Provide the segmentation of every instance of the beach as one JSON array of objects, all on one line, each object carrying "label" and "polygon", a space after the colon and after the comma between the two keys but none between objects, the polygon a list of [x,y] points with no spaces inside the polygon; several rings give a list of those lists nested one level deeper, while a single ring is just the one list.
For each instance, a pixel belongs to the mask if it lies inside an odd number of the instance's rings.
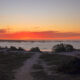
[{"label": "beach", "polygon": [[[33,50],[33,52],[29,51],[25,51],[24,49],[20,48],[18,49],[14,47],[10,47],[12,48],[9,48],[5,49],[7,48],[0,49],[0,62],[1,62],[0,66],[0,69],[2,76],[3,74],[5,79],[3,80],[8,80],[6,79],[11,80],[66,80],[64,79],[73,80],[79,80],[80,78],[77,74],[77,77],[76,74],[74,79],[73,75],[61,73],[59,72],[57,72],[57,67],[58,67],[65,63],[66,62],[67,62],[74,59],[75,58],[76,58],[80,59],[80,52],[79,48],[78,50],[76,50],[69,52],[56,52],[58,53],[54,52],[46,51],[40,51],[39,53],[39,50],[34,52]],[[3,77],[0,77],[0,79],[3,79]],[[3,67],[1,67],[1,66],[5,66]],[[5,69],[6,67],[6,71]]]}]

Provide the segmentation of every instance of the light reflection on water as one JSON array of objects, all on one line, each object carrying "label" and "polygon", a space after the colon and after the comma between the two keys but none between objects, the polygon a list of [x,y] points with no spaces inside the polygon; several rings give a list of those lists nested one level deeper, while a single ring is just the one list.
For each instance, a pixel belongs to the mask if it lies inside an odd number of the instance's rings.
[{"label": "light reflection on water", "polygon": [[0,42],[0,46],[4,47],[7,46],[7,47],[14,46],[18,48],[19,47],[21,47],[27,50],[31,49],[33,47],[39,47],[41,50],[46,51],[51,51],[52,47],[57,44],[63,43],[68,44],[70,44],[74,46],[74,48],[79,49],[80,49],[80,40],[76,40],[78,41],[41,41],[43,42],[39,41],[35,41],[31,42],[32,41],[28,42],[30,41],[26,42],[22,41],[23,42],[8,42],[10,41],[4,42]]}]

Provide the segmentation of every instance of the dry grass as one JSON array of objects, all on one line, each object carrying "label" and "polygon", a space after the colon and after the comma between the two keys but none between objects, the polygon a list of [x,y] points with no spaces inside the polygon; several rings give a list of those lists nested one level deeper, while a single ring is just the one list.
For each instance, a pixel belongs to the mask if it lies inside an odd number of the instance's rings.
[{"label": "dry grass", "polygon": [[[66,74],[66,73],[64,73],[64,71],[67,71],[67,68],[64,68],[65,64],[69,67],[69,69],[74,66],[71,66],[71,64],[74,64],[75,57],[72,56],[60,55],[60,54],[43,54],[40,57],[41,60],[43,60],[47,64],[47,66],[51,66],[48,68],[50,72],[51,71],[53,76],[54,76],[55,80],[79,80],[80,78],[78,74],[77,75],[73,75],[73,74]],[[63,68],[61,68],[61,70],[59,70],[60,67],[63,66]],[[69,65],[66,64],[70,63]],[[74,67],[74,70],[75,70],[75,67]],[[66,70],[63,69],[66,69]],[[73,70],[73,69],[72,69]],[[61,70],[62,70],[62,71]],[[64,70],[64,71],[63,70]],[[68,71],[69,71],[69,70]]]},{"label": "dry grass", "polygon": [[24,61],[32,56],[29,54],[23,55],[25,54],[12,53],[0,53],[0,80],[12,80],[14,78],[13,74],[14,74],[13,70],[19,68],[22,64],[23,66],[23,61]]}]

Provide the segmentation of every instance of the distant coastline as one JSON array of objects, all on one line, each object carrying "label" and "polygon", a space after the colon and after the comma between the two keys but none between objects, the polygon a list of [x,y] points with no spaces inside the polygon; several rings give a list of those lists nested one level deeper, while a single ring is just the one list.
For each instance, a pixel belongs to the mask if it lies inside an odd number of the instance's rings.
[{"label": "distant coastline", "polygon": [[71,42],[69,41],[79,42],[80,40],[8,40],[0,39],[0,42],[61,42],[68,41]]}]

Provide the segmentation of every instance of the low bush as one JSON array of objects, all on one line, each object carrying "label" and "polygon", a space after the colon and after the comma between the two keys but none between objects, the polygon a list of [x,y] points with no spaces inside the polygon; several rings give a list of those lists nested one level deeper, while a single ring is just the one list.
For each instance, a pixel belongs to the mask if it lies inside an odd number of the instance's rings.
[{"label": "low bush", "polygon": [[20,51],[24,51],[24,49],[20,47],[17,49]]},{"label": "low bush", "polygon": [[43,69],[42,65],[38,64],[34,64],[33,67],[33,69]]},{"label": "low bush", "polygon": [[65,51],[69,52],[74,50],[73,46],[69,44],[65,45],[64,44],[65,50]]},{"label": "low bush", "polygon": [[31,48],[31,50],[29,51],[34,52],[41,52],[39,48],[40,47],[34,47],[36,48]]},{"label": "low bush", "polygon": [[59,66],[57,69],[58,72],[61,72],[69,74],[80,74],[80,59],[76,58],[73,58],[75,59],[68,61],[70,62],[65,61],[67,62],[63,63],[63,65]]},{"label": "low bush", "polygon": [[73,46],[69,44],[62,44],[64,43],[56,45],[52,48],[52,52],[69,52],[74,50]]},{"label": "low bush", "polygon": [[7,52],[9,53],[0,53],[0,80],[13,80],[14,76],[14,74],[13,70],[15,70],[19,68],[21,66],[22,66],[24,61],[31,57],[31,54],[26,53],[25,55],[20,53],[18,54],[19,53],[15,54],[17,53],[11,53]]},{"label": "low bush", "polygon": [[11,45],[10,50],[14,50],[12,51],[17,50],[17,48],[13,46],[12,47]]}]

